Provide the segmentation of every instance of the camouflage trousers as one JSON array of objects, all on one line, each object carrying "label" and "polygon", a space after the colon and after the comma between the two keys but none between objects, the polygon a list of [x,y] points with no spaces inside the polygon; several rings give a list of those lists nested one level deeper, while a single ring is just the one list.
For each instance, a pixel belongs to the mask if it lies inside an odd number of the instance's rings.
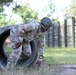
[{"label": "camouflage trousers", "polygon": [[[30,43],[28,42],[22,45],[18,48],[15,48],[10,55],[10,56],[7,61],[7,66],[6,66],[9,70],[9,68],[13,68],[17,63],[22,53],[28,56],[32,55],[31,54],[31,50]],[[23,38],[16,35],[19,33],[17,33],[17,29],[12,29],[10,32],[10,38],[12,47],[18,42],[22,42]],[[29,53],[29,54],[28,55],[28,53]]]}]

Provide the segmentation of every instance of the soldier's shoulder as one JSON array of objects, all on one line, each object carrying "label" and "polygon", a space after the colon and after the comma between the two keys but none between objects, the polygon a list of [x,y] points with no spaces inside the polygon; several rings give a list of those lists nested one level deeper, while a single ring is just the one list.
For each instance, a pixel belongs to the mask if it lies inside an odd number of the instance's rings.
[{"label": "soldier's shoulder", "polygon": [[29,23],[38,23],[38,21],[34,19],[30,19],[26,22]]}]

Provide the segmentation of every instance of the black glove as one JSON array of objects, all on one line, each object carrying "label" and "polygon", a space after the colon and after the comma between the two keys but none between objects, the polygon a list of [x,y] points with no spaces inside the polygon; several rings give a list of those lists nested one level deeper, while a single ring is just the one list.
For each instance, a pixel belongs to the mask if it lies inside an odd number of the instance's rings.
[{"label": "black glove", "polygon": [[19,48],[21,46],[21,42],[17,42],[16,44],[11,47],[14,49]]},{"label": "black glove", "polygon": [[21,46],[21,42],[17,42],[19,43],[16,43],[16,48],[19,48]]},{"label": "black glove", "polygon": [[22,44],[25,44],[30,42],[24,38],[22,42]]},{"label": "black glove", "polygon": [[38,70],[40,68],[42,61],[37,61],[36,66],[37,64]]}]

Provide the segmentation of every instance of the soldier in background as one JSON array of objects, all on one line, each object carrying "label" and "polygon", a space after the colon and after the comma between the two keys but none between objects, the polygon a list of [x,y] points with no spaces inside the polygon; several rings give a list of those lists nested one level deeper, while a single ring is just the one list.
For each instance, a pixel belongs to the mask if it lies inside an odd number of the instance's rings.
[{"label": "soldier in background", "polygon": [[[45,34],[48,29],[52,26],[52,22],[48,17],[44,17],[41,21],[40,23],[37,21],[33,19],[34,20],[29,20],[26,24],[18,25],[14,26],[10,31],[10,39],[12,43],[12,48],[14,49],[7,61],[7,66],[6,66],[9,70],[9,68],[13,68],[17,63],[18,59],[19,60],[21,53],[23,53],[27,56],[31,56],[31,52],[30,41],[34,40],[35,39],[39,40],[38,41],[38,58],[36,63],[39,68],[43,59],[44,50],[45,44]],[[23,51],[22,49],[23,46]]]}]

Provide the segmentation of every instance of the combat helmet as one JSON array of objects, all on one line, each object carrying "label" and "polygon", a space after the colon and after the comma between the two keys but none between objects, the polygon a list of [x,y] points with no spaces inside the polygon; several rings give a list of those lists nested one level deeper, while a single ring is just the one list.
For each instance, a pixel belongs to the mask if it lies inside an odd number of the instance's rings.
[{"label": "combat helmet", "polygon": [[48,17],[44,17],[41,21],[41,24],[47,27],[51,27],[52,26],[52,22]]}]

